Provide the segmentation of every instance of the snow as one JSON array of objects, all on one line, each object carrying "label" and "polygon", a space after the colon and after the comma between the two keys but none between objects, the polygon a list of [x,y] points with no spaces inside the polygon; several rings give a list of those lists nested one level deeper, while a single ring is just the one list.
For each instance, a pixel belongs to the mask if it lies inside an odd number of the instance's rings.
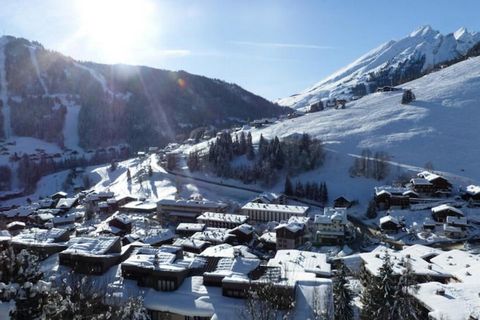
[{"label": "snow", "polygon": [[105,255],[116,242],[120,238],[116,237],[103,237],[99,236],[94,238],[80,237],[72,238],[68,243],[69,247],[61,253],[67,253],[81,255]]},{"label": "snow", "polygon": [[429,282],[419,285],[419,290],[413,294],[418,299],[430,310],[429,314],[429,318],[437,320],[445,319],[452,320],[477,319],[480,317],[479,290],[478,283],[456,283],[442,284],[438,282]]},{"label": "snow", "polygon": [[320,82],[298,94],[277,101],[280,105],[297,108],[305,107],[324,98],[335,96],[341,98],[345,96],[348,98],[352,97],[351,89],[360,83],[365,84],[368,89],[369,75],[392,67],[400,67],[407,62],[412,63],[425,56],[425,61],[422,67],[423,71],[429,70],[435,65],[455,59],[467,53],[470,48],[480,41],[480,33],[470,33],[465,29],[460,29],[454,34],[443,35],[428,26],[423,26],[413,32],[409,35],[397,41],[390,41],[372,50]]},{"label": "snow", "polygon": [[318,276],[323,277],[327,277],[331,276],[331,267],[329,263],[327,263],[327,258],[325,254],[319,253],[296,250],[278,250],[275,255],[275,257],[269,260],[267,264],[270,267],[280,267],[285,271],[285,276],[289,282],[294,282],[298,280],[309,280],[314,279]]},{"label": "snow", "polygon": [[6,78],[6,59],[5,55],[6,45],[8,40],[5,36],[0,39],[0,88],[1,92],[0,97],[3,103],[2,112],[3,117],[3,121],[4,135],[5,139],[9,139],[13,134],[11,123],[10,107],[8,104],[8,86]]},{"label": "snow", "polygon": [[38,79],[44,91],[44,94],[48,95],[48,89],[45,83],[40,71],[36,54],[36,47],[32,46],[28,46],[29,54],[30,52],[30,57]]},{"label": "snow", "polygon": [[[465,137],[477,136],[477,120],[480,116],[478,105],[480,80],[480,57],[474,57],[402,85],[402,87],[412,89],[418,99],[407,106],[400,104],[402,92],[390,92],[374,93],[355,101],[349,102],[346,109],[342,110],[329,109],[300,117],[279,122],[266,128],[252,130],[253,141],[258,141],[260,134],[267,138],[288,136],[292,134],[305,132],[324,141],[328,149],[346,155],[358,155],[363,148],[388,152],[391,156],[393,164],[397,164],[405,168],[414,167],[419,169],[430,160],[441,174],[453,182],[460,182],[465,185],[472,180],[463,177],[467,176],[476,181],[480,180],[480,172],[477,166],[479,155],[477,151]],[[451,174],[445,176],[442,171]]]},{"label": "snow", "polygon": [[302,206],[283,205],[277,204],[269,204],[257,203],[249,202],[242,207],[242,210],[255,210],[260,211],[289,213],[294,214],[301,215],[305,215],[309,208],[310,207]]},{"label": "snow", "polygon": [[248,220],[248,216],[242,215],[224,213],[210,212],[205,212],[198,216],[197,219],[199,221],[208,221],[225,222],[238,224],[242,224],[246,222]]},{"label": "snow", "polygon": [[56,242],[58,238],[68,232],[67,230],[53,228],[48,230],[44,229],[32,228],[24,231],[18,235],[12,238],[12,243],[29,244],[39,245],[42,244],[50,244]]},{"label": "snow", "polygon": [[70,101],[63,96],[62,102],[66,107],[66,112],[63,130],[64,144],[67,148],[74,150],[82,150],[79,146],[79,133],[78,122],[80,110],[81,106],[76,104],[72,101]]}]

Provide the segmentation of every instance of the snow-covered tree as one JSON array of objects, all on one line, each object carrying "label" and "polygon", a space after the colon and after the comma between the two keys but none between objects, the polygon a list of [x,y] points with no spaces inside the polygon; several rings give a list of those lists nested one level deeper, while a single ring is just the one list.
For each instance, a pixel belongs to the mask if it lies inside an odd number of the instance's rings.
[{"label": "snow-covered tree", "polygon": [[333,281],[333,290],[335,310],[335,320],[349,320],[353,319],[353,309],[351,304],[352,298],[352,293],[349,287],[347,277],[347,273],[345,265],[342,262]]}]

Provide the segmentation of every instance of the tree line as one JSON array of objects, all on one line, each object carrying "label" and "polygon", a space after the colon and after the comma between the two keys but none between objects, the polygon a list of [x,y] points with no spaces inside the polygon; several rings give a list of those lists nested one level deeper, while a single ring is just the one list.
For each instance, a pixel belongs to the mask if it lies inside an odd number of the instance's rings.
[{"label": "tree line", "polygon": [[[245,183],[254,183],[259,182],[266,185],[271,185],[275,183],[280,173],[294,174],[315,169],[323,164],[324,152],[321,140],[311,138],[307,133],[291,138],[287,138],[281,141],[277,136],[270,140],[260,136],[257,148],[254,147],[251,134],[243,132],[233,137],[229,132],[225,131],[219,134],[214,142],[210,142],[207,154],[202,154],[198,151],[191,152],[187,159],[187,165],[191,171],[206,170],[214,172],[217,176],[238,179]],[[239,159],[238,164],[231,164],[234,159]]]},{"label": "tree line", "polygon": [[390,171],[390,167],[389,163],[390,157],[387,153],[382,151],[378,151],[374,153],[368,149],[363,149],[360,157],[356,157],[353,164],[349,170],[350,176],[355,177],[359,177],[372,178],[377,180],[381,180],[385,179],[388,175]]},{"label": "tree line", "polygon": [[288,175],[285,180],[284,190],[284,194],[288,196],[292,196],[300,198],[304,198],[316,201],[324,204],[328,203],[328,190],[326,182],[319,182],[321,183],[314,182],[310,182],[302,183],[301,181],[297,181],[294,188],[292,181]]}]

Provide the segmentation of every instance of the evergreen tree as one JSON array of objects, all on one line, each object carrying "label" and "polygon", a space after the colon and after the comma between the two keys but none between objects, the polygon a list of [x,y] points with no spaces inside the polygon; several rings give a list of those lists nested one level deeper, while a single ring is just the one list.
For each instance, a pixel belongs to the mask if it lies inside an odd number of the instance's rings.
[{"label": "evergreen tree", "polygon": [[294,193],[292,184],[290,178],[287,176],[285,180],[284,191],[285,195],[290,196],[292,196]]},{"label": "evergreen tree", "polygon": [[361,319],[369,320],[374,319],[389,319],[391,309],[395,301],[395,295],[397,288],[393,270],[393,266],[388,251],[386,251],[383,257],[383,262],[381,267],[380,267],[378,276],[370,277],[364,269],[362,277],[363,279],[364,289],[361,298],[363,306],[361,315]]},{"label": "evergreen tree", "polygon": [[353,320],[353,309],[351,304],[352,298],[352,293],[348,285],[347,274],[345,265],[342,262],[339,269],[334,279],[333,284],[333,290],[335,310],[335,320]]},{"label": "evergreen tree", "polygon": [[366,217],[368,217],[370,219],[376,218],[377,216],[377,209],[376,202],[373,200],[372,199],[369,203],[366,213]]},{"label": "evergreen tree", "polygon": [[412,90],[408,89],[403,92],[401,103],[404,104],[408,104],[415,100],[416,98]]},{"label": "evergreen tree", "polygon": [[411,294],[418,292],[419,287],[414,275],[410,259],[401,260],[400,264],[404,266],[404,269],[399,279],[395,294],[394,295],[394,303],[390,315],[390,319],[401,320],[416,320],[428,318],[429,315],[423,314],[416,299]]},{"label": "evergreen tree", "polygon": [[250,132],[248,132],[247,137],[246,147],[246,151],[247,159],[252,160],[255,158],[255,154],[252,140],[252,136]]},{"label": "evergreen tree", "polygon": [[245,133],[242,131],[240,135],[239,146],[239,154],[242,155],[246,154],[247,150],[247,140],[245,136]]},{"label": "evergreen tree", "polygon": [[131,176],[131,172],[129,168],[127,170],[127,181],[130,182],[131,182],[132,178]]},{"label": "evergreen tree", "polygon": [[327,185],[326,182],[323,182],[322,195],[322,203],[326,204],[327,203],[328,203],[329,198]]}]

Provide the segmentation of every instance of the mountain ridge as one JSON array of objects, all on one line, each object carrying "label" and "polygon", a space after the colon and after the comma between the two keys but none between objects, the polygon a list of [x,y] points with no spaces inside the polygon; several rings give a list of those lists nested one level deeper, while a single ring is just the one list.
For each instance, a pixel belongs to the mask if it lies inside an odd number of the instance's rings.
[{"label": "mountain ridge", "polygon": [[391,40],[373,49],[346,66],[340,69],[311,87],[297,94],[275,101],[281,105],[296,108],[303,108],[322,99],[340,98],[349,100],[358,98],[375,91],[377,87],[395,85],[416,79],[441,66],[468,56],[470,50],[480,43],[480,32],[471,32],[462,27],[455,32],[444,35],[427,25],[417,29],[405,37],[398,40]]}]

